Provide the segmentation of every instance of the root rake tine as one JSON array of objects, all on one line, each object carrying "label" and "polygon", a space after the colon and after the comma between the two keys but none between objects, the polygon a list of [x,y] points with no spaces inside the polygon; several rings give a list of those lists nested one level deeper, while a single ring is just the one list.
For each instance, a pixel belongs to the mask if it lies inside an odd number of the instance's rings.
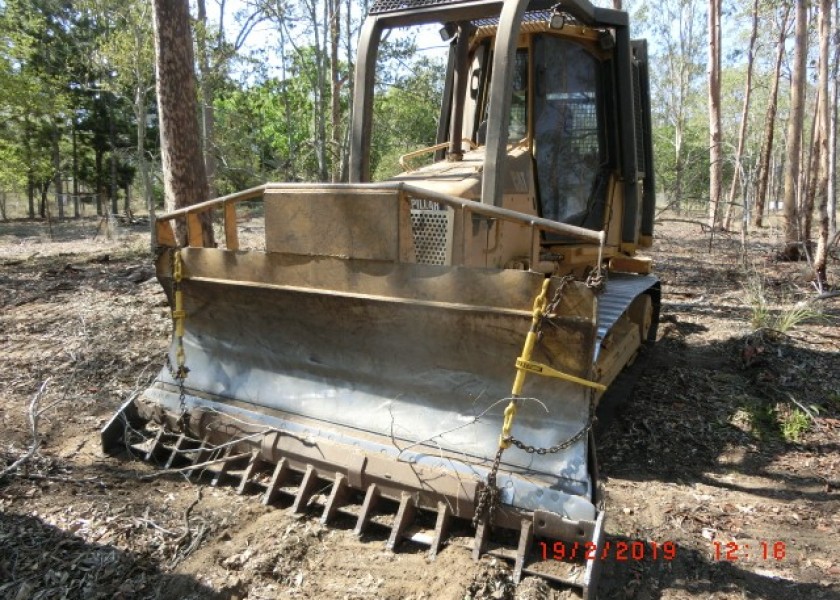
[{"label": "root rake tine", "polygon": [[317,485],[318,481],[317,473],[312,465],[307,465],[306,471],[303,478],[291,509],[293,513],[299,513],[305,510],[309,500],[313,494]]},{"label": "root rake tine", "polygon": [[472,557],[474,561],[478,561],[480,559],[486,548],[488,530],[489,530],[486,518],[484,518],[478,523],[474,540]]},{"label": "root rake tine", "polygon": [[181,446],[182,446],[186,438],[185,434],[181,433],[178,437],[175,443],[172,447],[171,452],[165,464],[164,469],[168,469],[172,467],[174,460],[181,450]]},{"label": "root rake tine", "polygon": [[[225,475],[230,463],[229,459],[224,461],[220,463],[218,469],[215,474],[211,482],[211,487],[217,487],[222,479]],[[233,446],[228,446],[224,451],[222,456],[223,460],[229,458],[233,450]]]},{"label": "root rake tine", "polygon": [[395,517],[389,539],[386,545],[387,549],[393,552],[395,548],[402,538],[407,528],[413,521],[415,516],[416,510],[414,498],[409,494],[403,492],[398,511]]},{"label": "root rake tine", "polygon": [[160,443],[160,441],[163,435],[163,428],[157,430],[157,432],[150,447],[147,452],[145,457],[145,461],[150,462],[152,459]]},{"label": "root rake tine", "polygon": [[288,468],[286,458],[281,458],[276,464],[275,468],[262,500],[262,505],[270,505],[276,497],[277,493],[288,473]]},{"label": "root rake tine", "polygon": [[339,507],[344,504],[348,487],[347,479],[345,475],[341,473],[336,473],[336,477],[332,486],[331,491],[320,520],[322,524],[327,524],[334,516]]},{"label": "root rake tine", "polygon": [[451,512],[447,503],[443,502],[439,502],[434,535],[430,547],[428,555],[429,559],[433,561],[436,557],[442,546],[443,542],[447,535],[451,518]]},{"label": "root rake tine", "polygon": [[358,536],[362,535],[368,523],[379,498],[380,494],[379,490],[376,484],[371,484],[367,489],[364,501],[361,509],[359,513],[356,525],[354,529],[354,534]]},{"label": "root rake tine", "polygon": [[251,454],[247,467],[243,471],[240,482],[237,488],[237,494],[242,495],[245,491],[255,468],[260,464],[260,454],[258,450],[254,450]]},{"label": "root rake tine", "polygon": [[[207,443],[209,440],[209,431],[203,438],[200,443],[199,447],[195,449],[193,458],[192,459],[192,465],[195,465],[201,462],[204,455],[205,455],[207,448]],[[190,478],[194,475],[195,469],[194,467],[186,472],[186,477]]]},{"label": "root rake tine", "polygon": [[527,519],[523,519],[521,528],[519,541],[513,573],[513,581],[517,584],[521,581],[523,570],[527,561],[530,548],[533,542],[533,524],[531,520]]}]

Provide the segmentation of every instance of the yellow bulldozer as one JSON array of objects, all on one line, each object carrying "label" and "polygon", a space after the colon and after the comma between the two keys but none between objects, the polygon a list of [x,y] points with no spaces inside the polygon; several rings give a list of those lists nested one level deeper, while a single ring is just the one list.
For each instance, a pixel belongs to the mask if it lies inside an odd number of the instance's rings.
[{"label": "yellow bulldozer", "polygon": [[[234,475],[241,488],[261,489],[265,504],[287,497],[293,511],[321,510],[324,523],[341,513],[355,520],[357,534],[373,526],[388,526],[387,546],[394,550],[404,539],[427,545],[432,558],[443,548],[452,529],[469,527],[474,557],[489,553],[510,560],[516,581],[530,573],[577,589],[584,598],[593,598],[600,560],[588,560],[604,541],[604,513],[598,487],[593,424],[600,399],[645,343],[654,339],[659,308],[659,283],[639,248],[651,245],[655,206],[646,43],[630,39],[627,13],[576,0],[374,0],[360,35],[351,127],[350,184],[268,184],[165,214],[156,220],[157,274],[172,306],[173,335],[165,366],[147,391],[122,407],[101,433],[106,452],[139,444],[137,430],[153,428],[141,447],[148,457],[212,470],[214,483]],[[436,144],[405,157],[405,172],[384,182],[370,181],[375,71],[380,43],[391,29],[439,23],[450,45]],[[255,248],[240,244],[243,203],[253,212],[256,201],[264,218],[264,239]],[[581,551],[565,561],[543,561],[536,554],[538,540],[558,540]],[[221,218],[223,237],[216,248],[203,246],[200,220],[209,212]],[[427,165],[410,170],[409,162],[425,152]]]}]

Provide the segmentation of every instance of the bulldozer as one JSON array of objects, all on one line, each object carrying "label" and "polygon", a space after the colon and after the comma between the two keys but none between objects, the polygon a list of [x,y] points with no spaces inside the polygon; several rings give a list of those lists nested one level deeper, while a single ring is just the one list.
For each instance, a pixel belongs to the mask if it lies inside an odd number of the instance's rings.
[{"label": "bulldozer", "polygon": [[[627,13],[577,0],[374,0],[360,32],[350,133],[349,183],[271,183],[163,214],[155,223],[157,275],[172,307],[173,334],[165,365],[149,388],[122,406],[101,432],[106,453],[133,446],[171,466],[186,463],[188,473],[212,473],[212,484],[231,477],[242,491],[256,488],[267,505],[286,497],[292,511],[320,511],[324,523],[345,515],[361,535],[371,527],[386,527],[389,550],[407,541],[427,545],[432,559],[465,527],[475,559],[489,553],[511,562],[514,580],[533,574],[593,598],[603,557],[605,512],[599,486],[594,423],[603,398],[621,391],[616,379],[655,335],[661,294],[649,259],[637,253],[652,243],[655,202],[646,42],[631,39]],[[371,182],[371,151],[378,52],[389,31],[438,23],[450,49],[435,144],[402,157],[402,173],[383,181]],[[265,218],[261,244],[241,244],[244,206]],[[206,247],[200,224],[209,213],[219,218],[219,244]],[[564,544],[564,561],[538,556],[539,540]]]}]

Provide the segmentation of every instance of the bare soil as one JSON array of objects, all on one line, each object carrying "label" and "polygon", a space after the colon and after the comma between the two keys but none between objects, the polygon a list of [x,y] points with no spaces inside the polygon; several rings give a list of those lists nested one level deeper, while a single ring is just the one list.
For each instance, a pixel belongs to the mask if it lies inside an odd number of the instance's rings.
[{"label": "bare soil", "polygon": [[[106,458],[99,449],[99,429],[127,397],[146,386],[161,366],[171,326],[165,297],[152,274],[146,225],[115,224],[106,232],[95,219],[52,224],[23,221],[0,223],[0,471],[25,454],[32,441],[30,406],[37,395],[39,445],[31,458],[0,482],[0,599],[95,598],[548,598],[564,596],[541,581],[527,580],[515,590],[507,566],[488,559],[473,564],[463,539],[455,537],[432,564],[422,549],[405,543],[395,554],[385,551],[383,533],[356,539],[350,522],[324,528],[313,513],[296,516],[281,507],[263,507],[255,496],[237,496],[234,487],[198,485],[177,474],[147,478],[157,467],[128,457]],[[658,342],[640,358],[645,368],[631,395],[616,410],[602,435],[598,449],[606,495],[608,541],[613,545],[669,547],[674,555],[617,560],[614,551],[603,563],[600,599],[840,599],[840,297],[800,303],[814,294],[806,264],[776,262],[777,230],[754,233],[744,249],[737,235],[718,233],[710,253],[708,235],[695,223],[665,221],[659,225],[652,253],[664,290]],[[831,263],[831,282],[840,279],[837,258]]]}]

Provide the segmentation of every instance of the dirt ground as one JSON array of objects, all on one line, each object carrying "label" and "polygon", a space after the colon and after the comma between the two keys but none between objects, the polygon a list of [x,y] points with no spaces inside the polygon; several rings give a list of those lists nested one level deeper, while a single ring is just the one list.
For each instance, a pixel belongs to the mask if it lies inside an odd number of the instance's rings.
[{"label": "dirt ground", "polygon": [[[406,545],[393,554],[384,550],[387,533],[355,538],[351,522],[322,527],[314,514],[296,516],[281,507],[263,507],[255,495],[238,496],[233,486],[197,485],[180,475],[152,476],[157,467],[129,457],[104,457],[99,448],[99,429],[123,401],[145,386],[161,367],[170,327],[169,311],[146,254],[148,234],[143,224],[117,226],[107,238],[92,219],[48,226],[24,221],[0,223],[0,472],[26,453],[32,442],[30,414],[37,416],[38,447],[30,459],[0,481],[0,597],[16,600],[66,598],[451,598],[563,597],[540,581],[527,580],[515,591],[506,566],[489,559],[474,564],[461,539],[455,538],[431,564],[422,548]],[[806,265],[775,262],[778,231],[771,228],[754,235],[744,252],[738,235],[720,234],[710,253],[708,236],[697,224],[667,220],[659,224],[652,255],[664,288],[659,340],[641,359],[645,368],[630,397],[615,410],[598,447],[606,496],[608,542],[670,548],[670,557],[604,561],[599,599],[840,599],[840,297],[803,303],[814,295]],[[831,281],[840,281],[837,258],[831,265]]]}]

